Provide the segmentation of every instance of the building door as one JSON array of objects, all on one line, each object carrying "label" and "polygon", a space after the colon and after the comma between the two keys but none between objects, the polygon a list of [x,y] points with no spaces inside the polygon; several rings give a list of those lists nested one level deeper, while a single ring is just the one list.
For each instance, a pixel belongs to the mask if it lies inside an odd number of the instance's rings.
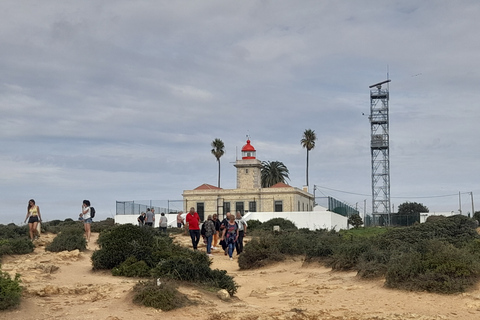
[{"label": "building door", "polygon": [[205,210],[204,207],[204,203],[202,202],[197,202],[197,212],[199,216],[201,221],[203,222],[205,220],[204,217]]}]

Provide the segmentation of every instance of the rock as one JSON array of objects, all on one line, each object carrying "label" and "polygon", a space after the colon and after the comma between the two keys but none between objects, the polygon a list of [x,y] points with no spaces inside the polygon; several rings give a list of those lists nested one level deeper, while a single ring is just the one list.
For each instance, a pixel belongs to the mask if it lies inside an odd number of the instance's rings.
[{"label": "rock", "polygon": [[231,299],[230,295],[227,290],[223,289],[217,292],[217,297],[223,301],[229,301]]}]

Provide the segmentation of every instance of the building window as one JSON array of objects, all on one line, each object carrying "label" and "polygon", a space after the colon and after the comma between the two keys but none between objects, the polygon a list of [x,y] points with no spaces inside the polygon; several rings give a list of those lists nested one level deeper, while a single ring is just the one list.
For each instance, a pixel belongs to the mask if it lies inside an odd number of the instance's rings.
[{"label": "building window", "polygon": [[278,201],[274,201],[274,212],[283,212],[283,201],[279,200],[280,201],[276,200]]},{"label": "building window", "polygon": [[256,212],[256,201],[250,201],[249,204],[249,212]]},{"label": "building window", "polygon": [[236,212],[240,212],[243,216],[244,210],[244,202],[236,202]]},{"label": "building window", "polygon": [[197,202],[196,207],[197,205],[197,212],[202,222],[203,220],[204,222],[204,211],[205,213],[204,207],[204,203],[202,202]]},{"label": "building window", "polygon": [[247,175],[249,171],[247,170],[249,169],[245,169],[245,172]]},{"label": "building window", "polygon": [[302,203],[302,211],[305,211],[305,203]]},{"label": "building window", "polygon": [[298,210],[296,211],[300,211],[300,201],[298,201]]},{"label": "building window", "polygon": [[224,216],[225,216],[227,212],[230,212],[230,202],[224,202],[223,208],[223,212]]}]

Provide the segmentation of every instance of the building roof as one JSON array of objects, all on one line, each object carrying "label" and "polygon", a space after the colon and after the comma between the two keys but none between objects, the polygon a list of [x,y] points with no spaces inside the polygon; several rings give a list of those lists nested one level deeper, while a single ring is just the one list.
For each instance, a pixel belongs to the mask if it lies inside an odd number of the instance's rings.
[{"label": "building roof", "polygon": [[293,188],[293,187],[289,185],[282,182],[280,182],[276,184],[269,187],[270,188]]},{"label": "building roof", "polygon": [[223,188],[221,188],[208,184],[203,184],[194,189],[195,190],[204,190],[219,189],[219,190]]}]

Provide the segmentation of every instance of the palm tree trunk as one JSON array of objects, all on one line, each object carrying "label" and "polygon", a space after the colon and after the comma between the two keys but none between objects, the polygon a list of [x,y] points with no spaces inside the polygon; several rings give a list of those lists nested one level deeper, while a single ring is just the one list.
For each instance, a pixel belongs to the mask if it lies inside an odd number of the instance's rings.
[{"label": "palm tree trunk", "polygon": [[220,159],[218,159],[218,188],[220,188]]},{"label": "palm tree trunk", "polygon": [[309,162],[309,151],[307,148],[307,154],[306,169],[306,185],[308,189],[309,183],[308,178]]}]

